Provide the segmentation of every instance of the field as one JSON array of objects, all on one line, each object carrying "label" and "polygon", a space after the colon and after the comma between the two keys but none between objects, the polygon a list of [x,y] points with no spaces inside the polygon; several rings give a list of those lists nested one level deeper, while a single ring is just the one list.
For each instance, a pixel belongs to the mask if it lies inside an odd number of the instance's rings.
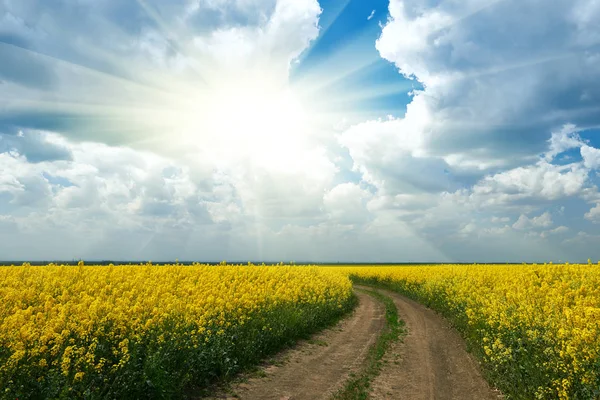
[{"label": "field", "polygon": [[[199,392],[210,384],[231,377],[311,333],[328,326],[353,309],[356,300],[351,283],[384,288],[420,302],[442,314],[463,337],[469,349],[482,364],[485,377],[509,399],[595,399],[600,397],[600,265],[443,265],[421,266],[341,266],[173,265],[147,265],[94,266],[35,266],[0,267],[0,398],[178,398]],[[339,354],[351,339],[335,339],[333,332],[330,339]],[[366,338],[374,328],[364,325]],[[358,312],[352,317],[358,321],[362,315]]]},{"label": "field", "polygon": [[600,397],[600,265],[552,265],[456,265],[400,267],[351,267],[338,269],[358,282],[383,286],[412,298],[434,309],[447,317],[462,334],[471,350],[481,361],[490,381],[502,390],[507,397],[518,399],[595,399]]},{"label": "field", "polygon": [[271,354],[292,341],[325,326],[350,309],[353,304],[351,284],[347,278],[328,271],[302,267],[141,265],[137,266],[40,266],[0,267],[0,385],[2,398],[177,398],[193,387],[202,388],[215,379],[229,376]]}]

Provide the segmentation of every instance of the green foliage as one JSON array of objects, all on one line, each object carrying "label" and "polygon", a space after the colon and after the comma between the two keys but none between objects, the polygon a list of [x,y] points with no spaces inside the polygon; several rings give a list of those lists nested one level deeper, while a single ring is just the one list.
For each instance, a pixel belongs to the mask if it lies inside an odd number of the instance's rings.
[{"label": "green foliage", "polygon": [[[199,392],[215,381],[225,379],[257,363],[266,357],[330,324],[352,309],[357,302],[352,296],[342,308],[325,306],[313,303],[283,304],[266,312],[258,311],[246,324],[227,327],[212,326],[200,334],[195,324],[187,324],[176,318],[169,319],[161,326],[157,326],[142,337],[130,340],[127,344],[128,358],[116,375],[109,366],[118,365],[123,359],[118,357],[113,350],[119,347],[119,343],[111,341],[110,323],[106,323],[106,335],[92,339],[73,336],[68,344],[76,348],[86,347],[96,342],[96,357],[107,359],[106,368],[94,371],[85,371],[81,380],[74,380],[74,371],[65,375],[61,369],[52,367],[45,370],[41,381],[32,380],[30,376],[39,376],[38,366],[28,364],[28,360],[10,376],[0,376],[0,399],[29,399],[71,399],[75,398],[96,399],[116,398],[121,399],[174,399],[183,398],[193,390]],[[0,364],[5,363],[8,352],[0,346]]]},{"label": "green foliage", "polygon": [[386,352],[394,341],[396,341],[406,333],[404,326],[404,322],[398,318],[398,311],[392,299],[378,292],[369,290],[362,290],[384,304],[385,310],[386,325],[376,342],[369,350],[365,366],[359,374],[353,376],[349,379],[344,387],[334,394],[332,399],[337,400],[366,400],[369,396],[370,385],[374,378],[378,376],[383,366],[382,360]]}]

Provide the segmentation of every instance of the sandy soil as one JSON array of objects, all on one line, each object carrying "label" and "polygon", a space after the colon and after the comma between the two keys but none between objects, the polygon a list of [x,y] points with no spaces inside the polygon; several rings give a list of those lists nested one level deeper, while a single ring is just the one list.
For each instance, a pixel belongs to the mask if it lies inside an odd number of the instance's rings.
[{"label": "sandy soil", "polygon": [[311,340],[302,342],[290,350],[282,352],[271,366],[264,368],[265,377],[251,379],[247,382],[234,385],[233,392],[244,400],[310,400],[327,399],[337,390],[342,387],[351,372],[358,372],[365,359],[369,348],[377,338],[384,325],[384,306],[370,296],[362,293],[357,293],[359,304],[351,316],[343,320],[335,327],[313,336]]},{"label": "sandy soil", "polygon": [[[502,400],[501,394],[489,386],[482,376],[477,361],[467,352],[464,341],[445,319],[426,307],[394,292],[378,290],[394,300],[400,316],[405,322],[408,333],[402,340],[394,343],[383,358],[386,362],[381,373],[372,384],[371,399],[432,400]],[[239,397],[228,397],[224,395],[216,395],[211,399],[238,398],[245,400],[312,400],[327,399],[345,383],[351,373],[359,371],[366,357],[369,348],[375,341],[384,326],[384,306],[366,293],[357,292],[360,302],[353,314],[334,327],[316,335],[310,340],[301,342],[292,349],[283,352],[275,358],[273,364],[262,369],[260,373],[244,382],[233,385],[232,390]]]},{"label": "sandy soil", "polygon": [[397,306],[400,318],[404,320],[408,332],[403,341],[396,342],[386,354],[387,363],[382,372],[374,381],[372,386],[371,399],[437,400],[475,400],[502,399],[500,393],[492,389],[482,377],[477,361],[467,351],[464,341],[446,320],[430,309],[405,297],[390,291],[379,290],[384,294],[392,298]]}]

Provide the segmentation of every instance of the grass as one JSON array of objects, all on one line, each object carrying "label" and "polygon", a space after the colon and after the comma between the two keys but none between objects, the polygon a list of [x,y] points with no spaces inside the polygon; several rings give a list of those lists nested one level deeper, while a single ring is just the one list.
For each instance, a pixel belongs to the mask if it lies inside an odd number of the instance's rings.
[{"label": "grass", "polygon": [[326,342],[313,339],[312,335],[320,332],[326,329],[334,328],[339,322],[353,312],[358,304],[358,300],[357,296],[353,294],[343,312],[325,322],[311,331],[306,331],[295,338],[291,338],[275,352],[272,352],[272,356],[263,358],[262,361],[249,365],[239,370],[236,374],[228,376],[223,376],[206,387],[193,387],[189,389],[184,397],[192,399],[200,399],[211,396],[215,393],[222,393],[234,395],[233,386],[237,383],[247,382],[250,378],[263,378],[267,376],[264,367],[272,365],[279,366],[283,366],[288,360],[278,356],[281,352],[294,347],[300,340],[305,340],[312,344],[320,346],[328,346]]},{"label": "grass", "polygon": [[351,374],[345,386],[332,396],[332,400],[362,400],[368,398],[371,384],[374,379],[379,375],[384,364],[383,358],[386,352],[390,347],[392,343],[398,340],[405,335],[404,322],[398,318],[398,311],[392,299],[376,291],[357,289],[372,296],[384,304],[385,308],[385,327],[375,343],[369,350],[365,365],[362,371],[356,374]]}]

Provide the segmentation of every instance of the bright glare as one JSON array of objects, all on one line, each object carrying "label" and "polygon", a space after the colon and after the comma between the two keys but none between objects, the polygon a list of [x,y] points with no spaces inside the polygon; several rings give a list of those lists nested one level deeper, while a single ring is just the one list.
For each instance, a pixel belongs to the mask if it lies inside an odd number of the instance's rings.
[{"label": "bright glare", "polygon": [[314,130],[312,114],[289,85],[272,82],[267,79],[247,78],[228,81],[215,84],[208,90],[201,90],[192,97],[191,101],[186,103],[178,117],[182,139],[186,145],[202,147],[210,146],[212,151],[222,159],[243,158],[255,161],[263,160],[271,162],[297,156],[306,148],[308,138]]}]

